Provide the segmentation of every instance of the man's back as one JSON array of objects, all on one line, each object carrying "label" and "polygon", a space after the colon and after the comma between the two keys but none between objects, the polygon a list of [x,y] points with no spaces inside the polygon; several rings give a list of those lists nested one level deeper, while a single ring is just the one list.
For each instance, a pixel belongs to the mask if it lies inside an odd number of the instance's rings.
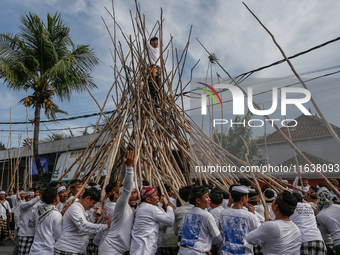
[{"label": "man's back", "polygon": [[64,215],[62,221],[62,233],[60,237],[56,243],[55,248],[61,251],[66,251],[76,253],[85,253],[87,245],[89,241],[89,233],[96,233],[101,230],[106,230],[108,225],[100,224],[94,224],[87,221],[86,217],[86,213],[84,207],[78,202],[74,202],[68,209]]},{"label": "man's back", "polygon": [[220,215],[220,222],[224,236],[222,251],[223,254],[253,254],[252,249],[252,245],[248,244],[245,238],[249,232],[257,228],[260,224],[259,220],[254,214],[249,212],[242,209],[237,209],[229,208],[222,211]]},{"label": "man's back", "polygon": [[130,254],[155,254],[157,249],[157,244],[159,227],[159,223],[164,223],[165,225],[169,225],[173,224],[174,220],[174,215],[173,210],[169,205],[167,208],[167,212],[162,211],[156,206],[144,202],[143,201],[136,211],[135,220],[131,234],[132,236]]},{"label": "man's back", "polygon": [[292,221],[277,220],[273,221],[268,221],[264,223],[255,230],[250,233],[246,238],[249,243],[254,244],[259,244],[263,246],[264,255],[268,254],[280,254],[299,255],[302,241],[301,234],[298,227]]},{"label": "man's back", "polygon": [[323,240],[320,232],[317,226],[316,220],[314,215],[314,211],[309,203],[304,203],[298,202],[297,206],[294,213],[290,218],[299,228],[302,235],[302,242],[306,242],[319,240]]},{"label": "man's back", "polygon": [[185,203],[185,204],[181,206],[176,208],[175,213],[175,217],[174,230],[176,235],[180,236],[181,234],[182,227],[183,225],[183,221],[186,214],[190,209],[194,207],[194,205],[193,205],[188,202]]},{"label": "man's back", "polygon": [[37,214],[36,218],[37,222],[34,240],[33,244],[30,251],[30,255],[49,255],[53,254],[55,244],[55,240],[59,239],[62,230],[61,223],[62,219],[62,215],[58,211],[54,211],[40,222]]}]

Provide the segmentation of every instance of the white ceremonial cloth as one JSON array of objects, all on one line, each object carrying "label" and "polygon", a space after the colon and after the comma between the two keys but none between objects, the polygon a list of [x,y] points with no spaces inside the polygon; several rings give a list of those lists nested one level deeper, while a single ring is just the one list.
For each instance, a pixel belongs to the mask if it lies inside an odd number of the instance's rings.
[{"label": "white ceremonial cloth", "polygon": [[10,207],[10,205],[8,201],[6,199],[3,204],[1,201],[0,203],[2,203],[2,205],[0,205],[0,217],[4,220],[8,219],[7,218],[6,211],[6,209],[11,213],[12,211]]},{"label": "white ceremonial cloth", "polygon": [[177,236],[181,236],[181,234],[184,218],[186,214],[190,209],[194,207],[195,206],[189,203],[190,202],[185,202],[184,205],[181,206],[176,208],[175,211],[175,218],[174,227],[174,231]]},{"label": "white ceremonial cloth", "polygon": [[62,230],[62,225],[61,223],[62,219],[62,215],[58,211],[54,211],[49,215],[40,223],[38,221],[39,217],[37,212],[36,215],[36,222],[37,222],[35,234],[34,239],[29,255],[49,255],[53,254],[56,240],[58,240],[61,234]]},{"label": "white ceremonial cloth", "polygon": [[215,220],[211,213],[198,207],[194,207],[188,211],[184,218],[181,236],[180,249],[178,254],[198,254],[207,252],[211,249],[212,243],[213,238],[220,236],[220,231],[216,225]]},{"label": "white ceremonial cloth", "polygon": [[130,254],[139,255],[152,255],[156,253],[157,249],[157,244],[159,227],[159,223],[162,223],[168,226],[172,225],[174,222],[174,215],[173,208],[169,206],[167,208],[167,212],[162,211],[156,206],[149,204],[143,201],[140,206],[136,209],[135,220],[131,234],[132,236]]},{"label": "white ceremonial cloth", "polygon": [[156,48],[152,47],[148,42],[147,46],[148,44],[148,51],[151,63],[151,65],[158,65],[159,61],[160,54],[159,51],[159,47]]},{"label": "white ceremonial cloth", "polygon": [[253,248],[245,239],[249,232],[257,228],[260,224],[259,218],[252,213],[248,211],[241,209],[237,209],[229,208],[222,211],[220,215],[220,222],[224,237],[222,249],[222,254],[244,254],[248,255],[253,254]]},{"label": "white ceremonial cloth", "polygon": [[302,236],[302,242],[307,242],[312,241],[323,240],[320,231],[317,227],[317,224],[313,209],[309,203],[304,203],[298,202],[298,203],[293,215],[289,217],[298,227]]},{"label": "white ceremonial cloth", "polygon": [[19,217],[19,222],[20,226],[19,229],[18,236],[34,236],[35,232],[36,222],[36,218],[35,214],[37,209],[43,204],[40,199],[40,196],[38,196],[28,201],[30,202],[25,202],[21,203],[17,210],[19,211],[20,219]]},{"label": "white ceremonial cloth", "polygon": [[62,222],[62,233],[60,237],[56,242],[55,249],[62,251],[70,252],[75,253],[85,253],[89,240],[89,234],[93,233],[97,233],[98,231],[105,230],[109,227],[105,224],[95,224],[87,221],[86,216],[87,216],[84,208],[79,202],[74,202],[67,210],[63,217]]},{"label": "white ceremonial cloth", "polygon": [[[114,214],[114,211],[116,204],[115,202],[111,202],[111,201],[104,204],[103,214],[103,218],[102,223],[104,223],[104,224],[108,222],[108,220],[112,218]],[[105,231],[99,231],[95,236],[93,240],[93,243],[98,246],[100,245],[101,241],[102,238],[105,232]],[[105,230],[107,231],[109,230]]]},{"label": "white ceremonial cloth", "polygon": [[300,250],[302,242],[301,234],[299,228],[291,221],[276,220],[274,221],[269,221],[265,222],[260,226],[256,229],[248,234],[246,238],[247,242],[251,244],[257,244],[262,245],[263,249],[264,255],[280,255],[284,254],[295,255],[300,255]]},{"label": "white ceremonial cloth", "polygon": [[325,230],[325,234],[330,234],[333,240],[334,246],[340,245],[340,205],[334,204],[329,207],[320,211],[317,215],[317,220],[321,227],[320,230]]},{"label": "white ceremonial cloth", "polygon": [[133,178],[133,167],[126,167],[126,171],[125,178],[123,182],[123,191],[118,199],[114,210],[110,228],[103,234],[102,241],[99,247],[99,255],[123,254],[130,249],[131,239],[131,232],[133,227],[134,221],[134,211],[128,203],[131,193],[134,187]]}]

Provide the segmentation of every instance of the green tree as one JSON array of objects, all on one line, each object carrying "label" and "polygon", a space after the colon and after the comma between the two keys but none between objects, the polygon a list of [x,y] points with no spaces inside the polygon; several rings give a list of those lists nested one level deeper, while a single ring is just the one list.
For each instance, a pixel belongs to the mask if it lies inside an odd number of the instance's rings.
[{"label": "green tree", "polygon": [[92,49],[87,45],[75,45],[70,38],[70,30],[63,22],[59,13],[57,13],[53,16],[47,15],[47,22],[46,24],[35,14],[30,13],[21,17],[21,21],[20,32],[14,35],[10,34],[0,34],[0,79],[10,88],[16,90],[24,90],[29,92],[29,96],[19,101],[27,107],[34,107],[34,127],[33,150],[35,160],[41,179],[43,179],[43,172],[39,158],[38,146],[39,136],[40,117],[41,109],[45,109],[46,116],[50,119],[56,119],[56,113],[66,113],[60,109],[53,101],[54,96],[58,97],[61,101],[66,100],[70,100],[73,91],[79,92],[86,89],[81,80],[86,78],[89,88],[96,87],[91,80],[90,73],[98,63],[98,59]]},{"label": "green tree", "polygon": [[63,133],[53,133],[50,135],[48,135],[48,139],[47,140],[48,142],[61,140],[66,139],[72,137],[70,136],[69,136]]},{"label": "green tree", "polygon": [[[247,153],[247,149],[244,142],[242,138],[244,139],[249,149],[249,154],[248,159],[251,164],[252,162],[252,157],[257,154],[258,147],[256,141],[252,139],[252,128],[247,125],[249,118],[252,116],[248,113],[243,119],[241,116],[236,116],[233,122],[243,123],[245,120],[245,126],[241,125],[234,125],[228,130],[228,134],[222,133],[222,147],[238,158],[246,161],[245,154]],[[214,132],[214,141],[221,145],[221,133]],[[238,163],[233,160],[235,164],[239,165]]]}]

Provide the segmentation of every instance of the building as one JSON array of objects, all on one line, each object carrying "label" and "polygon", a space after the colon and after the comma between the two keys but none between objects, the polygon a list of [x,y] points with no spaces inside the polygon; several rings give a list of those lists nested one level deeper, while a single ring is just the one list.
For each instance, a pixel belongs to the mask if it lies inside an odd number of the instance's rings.
[{"label": "building", "polygon": [[[307,156],[313,164],[319,164],[323,165],[332,164],[336,169],[340,164],[340,148],[329,132],[321,119],[316,116],[301,115],[294,120],[298,123],[296,126],[289,129],[291,138],[296,147]],[[268,160],[270,165],[275,166],[284,165],[288,166],[295,165],[295,158],[293,150],[278,131],[271,134],[266,137],[267,146]],[[259,149],[262,153],[258,159],[258,163],[266,159],[262,155],[266,155],[266,151],[264,142],[264,138],[257,141]],[[326,171],[327,177],[335,177],[340,175],[340,172],[336,172],[330,173],[330,171]],[[339,137],[340,134],[340,128],[331,124],[332,127]],[[285,126],[280,129],[289,137],[288,130]],[[301,160],[303,159],[298,157],[299,166],[307,164]],[[315,173],[308,173],[310,178],[318,178]],[[296,177],[291,174],[286,174],[286,178]],[[293,126],[295,122],[290,122],[287,126]]]}]

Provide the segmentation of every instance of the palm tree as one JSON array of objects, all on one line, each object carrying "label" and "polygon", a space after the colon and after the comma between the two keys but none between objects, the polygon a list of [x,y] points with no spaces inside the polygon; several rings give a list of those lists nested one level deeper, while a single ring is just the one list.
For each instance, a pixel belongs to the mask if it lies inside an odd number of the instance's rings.
[{"label": "palm tree", "polygon": [[47,118],[56,120],[56,113],[64,113],[53,101],[53,97],[56,96],[62,101],[66,99],[69,101],[73,91],[84,91],[85,87],[81,81],[86,78],[89,88],[97,87],[93,83],[89,74],[98,63],[98,59],[92,49],[87,45],[79,45],[75,46],[69,36],[70,32],[69,28],[65,26],[58,12],[53,16],[47,15],[47,25],[35,14],[30,13],[21,17],[21,21],[20,32],[14,35],[10,34],[0,34],[0,77],[9,88],[16,90],[23,90],[28,91],[30,95],[20,101],[27,107],[34,107],[34,127],[33,150],[34,156],[41,179],[43,179],[43,172],[39,158],[38,145],[39,135],[40,113],[43,107]]}]

